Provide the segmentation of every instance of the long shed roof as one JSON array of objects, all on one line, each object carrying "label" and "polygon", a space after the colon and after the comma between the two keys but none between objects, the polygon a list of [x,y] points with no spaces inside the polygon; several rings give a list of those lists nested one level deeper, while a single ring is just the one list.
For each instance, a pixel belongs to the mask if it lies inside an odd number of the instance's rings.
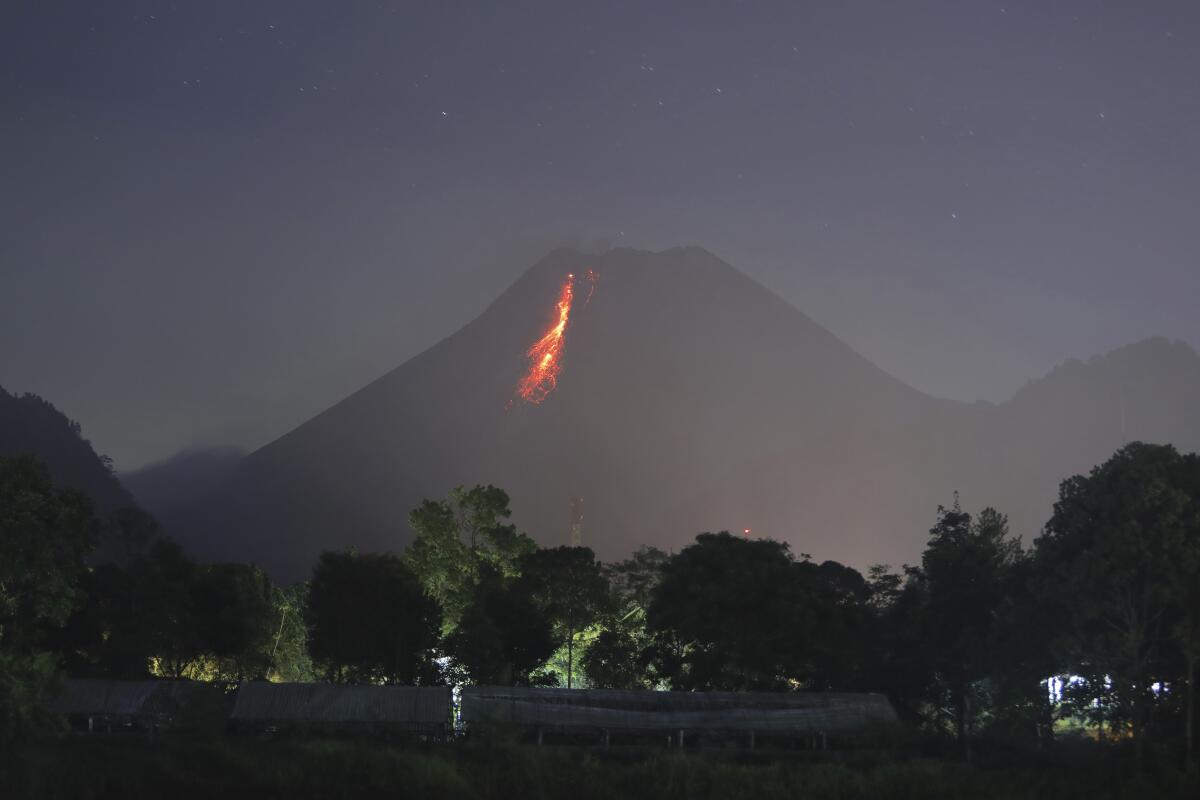
[{"label": "long shed roof", "polygon": [[444,723],[450,720],[450,688],[442,686],[426,687],[354,685],[350,686],[308,683],[277,683],[253,682],[242,685],[238,692],[231,719],[249,722],[317,722],[340,723],[374,722],[415,723]]},{"label": "long shed roof", "polygon": [[62,714],[133,716],[143,713],[153,694],[161,689],[163,682],[151,680],[132,681],[95,679],[66,679],[58,695],[48,704],[49,710]]},{"label": "long shed roof", "polygon": [[57,714],[128,717],[151,716],[172,716],[200,697],[220,690],[208,684],[185,680],[120,680],[98,679],[66,679],[57,696],[48,703],[48,708]]},{"label": "long shed roof", "polygon": [[896,713],[884,695],[810,692],[780,693],[754,692],[674,692],[542,689],[502,687],[467,687],[462,694],[462,715],[465,722],[503,723],[566,727],[591,727],[637,730],[754,730],[764,732],[851,732],[871,725],[897,721]]}]

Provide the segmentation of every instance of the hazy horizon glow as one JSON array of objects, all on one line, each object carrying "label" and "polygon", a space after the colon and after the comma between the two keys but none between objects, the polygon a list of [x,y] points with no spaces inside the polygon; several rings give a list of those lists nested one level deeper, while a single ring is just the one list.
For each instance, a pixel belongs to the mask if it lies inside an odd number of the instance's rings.
[{"label": "hazy horizon glow", "polygon": [[195,445],[258,448],[467,324],[551,247],[702,245],[767,286],[890,373],[933,396],[1000,401],[1066,358],[1085,358],[1154,334],[1200,344],[1193,210],[1200,207],[1200,6],[1186,2],[1099,5],[1087,2],[755,4],[514,2],[500,5],[411,2],[348,6],[303,0],[169,5],[147,0],[83,4],[47,0],[0,9],[0,211],[7,223],[0,245],[0,387],[40,393],[82,424],[87,435],[125,471]]}]

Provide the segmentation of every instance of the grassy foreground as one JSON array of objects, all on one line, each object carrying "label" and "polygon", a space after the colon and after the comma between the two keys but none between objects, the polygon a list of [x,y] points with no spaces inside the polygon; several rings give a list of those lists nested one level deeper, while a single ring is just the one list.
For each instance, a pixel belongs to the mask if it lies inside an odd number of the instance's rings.
[{"label": "grassy foreground", "polygon": [[1133,776],[1100,762],[1036,767],[976,768],[941,760],[813,762],[787,754],[682,753],[479,745],[397,746],[350,740],[267,741],[248,738],[156,742],[96,736],[26,747],[0,756],[0,794],[7,800],[42,798],[171,798],[362,798],[568,798],[575,800],[635,798],[756,798],[870,799],[883,798],[1043,798],[1068,799],[1198,797],[1200,785],[1176,773]]}]

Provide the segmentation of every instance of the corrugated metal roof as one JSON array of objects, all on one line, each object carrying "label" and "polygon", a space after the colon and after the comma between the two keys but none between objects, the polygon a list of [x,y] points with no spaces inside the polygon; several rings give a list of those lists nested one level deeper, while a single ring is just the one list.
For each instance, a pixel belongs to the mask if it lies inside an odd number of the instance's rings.
[{"label": "corrugated metal roof", "polygon": [[67,679],[57,697],[48,704],[50,711],[63,714],[134,716],[147,712],[152,697],[163,688],[166,682],[153,680],[131,681],[92,679]]},{"label": "corrugated metal roof", "polygon": [[898,719],[889,701],[883,695],[809,692],[781,693],[753,692],[676,692],[544,689],[497,687],[468,687],[463,690],[462,711],[463,721],[549,726],[586,727],[637,730],[752,730],[764,732],[850,732],[874,724],[894,722]]},{"label": "corrugated metal roof", "polygon": [[450,718],[450,688],[442,686],[429,687],[310,684],[253,682],[242,685],[238,692],[231,719],[242,721],[271,722],[313,722],[346,723],[362,722],[447,723]]}]

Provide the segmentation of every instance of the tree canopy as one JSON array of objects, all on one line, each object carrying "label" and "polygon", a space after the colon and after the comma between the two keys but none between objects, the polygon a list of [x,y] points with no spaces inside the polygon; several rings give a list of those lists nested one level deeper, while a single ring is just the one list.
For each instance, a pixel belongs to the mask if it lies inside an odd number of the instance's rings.
[{"label": "tree canopy", "polygon": [[452,630],[472,598],[474,588],[485,566],[506,577],[517,577],[521,558],[536,550],[536,543],[505,521],[511,516],[508,494],[495,487],[478,485],[470,489],[456,487],[445,500],[426,500],[410,514],[409,522],[416,535],[405,554],[405,560],[426,590],[443,608],[445,630]]},{"label": "tree canopy", "polygon": [[392,684],[433,683],[439,678],[435,662],[441,611],[436,600],[426,594],[416,577],[400,557],[390,554],[325,553],[321,555],[312,577],[305,611],[308,630],[308,645],[315,666],[328,680],[336,682],[380,682]]}]

